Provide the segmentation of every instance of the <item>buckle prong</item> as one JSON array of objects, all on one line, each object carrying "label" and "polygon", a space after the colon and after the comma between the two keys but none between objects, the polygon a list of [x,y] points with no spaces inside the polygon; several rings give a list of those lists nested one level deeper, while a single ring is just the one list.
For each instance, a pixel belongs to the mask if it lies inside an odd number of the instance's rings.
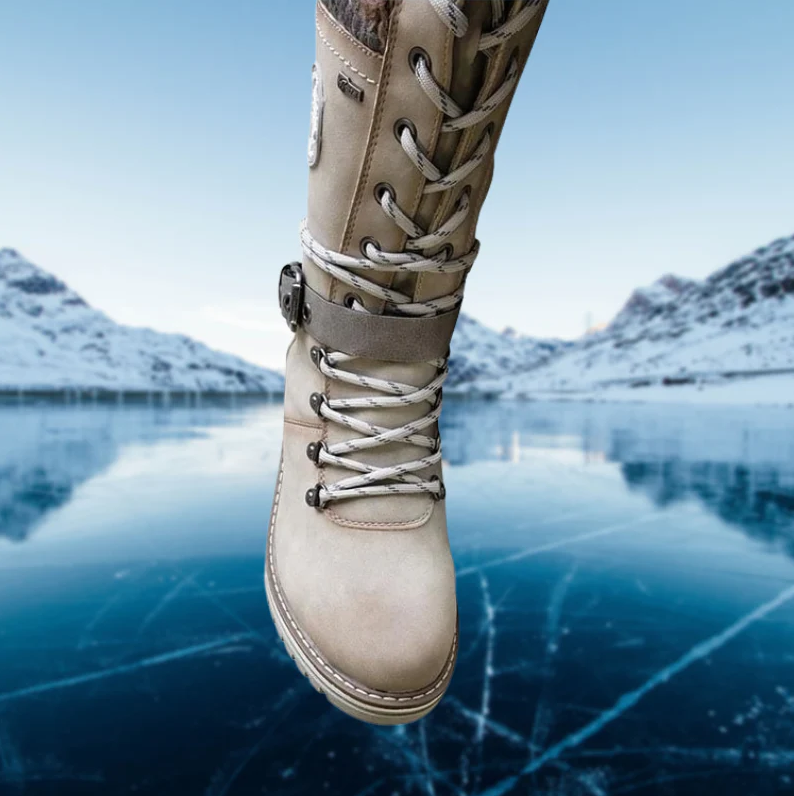
[{"label": "buckle prong", "polygon": [[[301,321],[303,308],[304,279],[300,263],[294,262],[282,267],[279,285],[279,302],[281,306],[282,314],[285,318],[291,331],[296,332]],[[285,277],[292,279],[288,292],[284,292],[282,287]]]}]

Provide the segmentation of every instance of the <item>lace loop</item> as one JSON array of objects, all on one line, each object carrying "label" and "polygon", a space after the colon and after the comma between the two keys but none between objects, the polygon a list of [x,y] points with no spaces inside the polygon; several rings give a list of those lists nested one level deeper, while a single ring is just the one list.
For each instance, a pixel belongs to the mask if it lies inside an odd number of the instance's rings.
[{"label": "lace loop", "polygon": [[[370,390],[377,394],[346,398],[330,398],[317,392],[311,396],[312,407],[321,417],[360,435],[338,443],[316,443],[310,456],[319,466],[332,465],[356,473],[330,484],[318,484],[306,493],[307,503],[321,509],[331,501],[362,497],[425,493],[442,500],[446,491],[438,476],[423,478],[415,474],[441,462],[440,437],[421,433],[436,425],[441,411],[442,386],[448,375],[447,359],[432,360],[437,375],[422,388],[345,369],[344,365],[359,357],[317,349],[320,353],[311,357],[322,374],[329,379]],[[350,306],[359,311],[368,312],[359,299],[363,293],[385,303],[386,313],[424,316],[454,309],[463,298],[463,285],[439,298],[420,300],[378,283],[356,272],[464,274],[472,267],[480,247],[476,240],[469,251],[454,257],[447,241],[465,222],[472,208],[468,191],[463,191],[449,217],[434,230],[425,230],[400,207],[392,187],[384,183],[376,187],[376,199],[384,212],[407,236],[404,252],[385,252],[370,239],[362,241],[362,257],[346,255],[324,247],[311,234],[304,220],[300,234],[304,255],[329,276],[355,289],[358,294]],[[446,118],[441,128],[443,134],[475,127],[509,99],[520,77],[517,57],[511,57],[503,82],[481,103],[466,113],[435,80],[426,52],[415,48],[410,58],[419,87]],[[426,180],[424,194],[440,193],[458,187],[489,155],[493,140],[492,126],[486,129],[468,159],[445,175],[421,148],[414,125],[404,118],[395,125],[395,135],[407,157]],[[479,52],[503,45],[530,22],[542,6],[542,0],[530,0],[503,24],[505,0],[491,0],[493,29],[479,37]],[[352,458],[354,454],[397,442],[412,445],[427,452],[416,460],[382,466],[371,465]],[[362,409],[390,409],[427,403],[427,413],[396,428],[385,427],[349,414]],[[469,20],[454,0],[428,0],[443,22],[457,38],[467,34]]]}]

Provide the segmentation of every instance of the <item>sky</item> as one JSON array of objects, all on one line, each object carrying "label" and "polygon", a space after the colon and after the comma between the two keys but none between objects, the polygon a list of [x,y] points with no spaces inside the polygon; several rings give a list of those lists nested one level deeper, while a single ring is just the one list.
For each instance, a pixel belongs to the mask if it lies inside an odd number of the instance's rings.
[{"label": "sky", "polygon": [[[289,334],[276,308],[276,279],[282,264],[300,257],[298,230],[306,209],[306,151],[314,41],[312,0],[35,0],[0,0],[0,245],[17,249],[119,322],[186,334],[266,366],[281,369]],[[477,230],[483,249],[467,282],[464,311],[496,329],[510,326],[529,335],[575,338],[590,324],[609,322],[635,288],[670,272],[698,279],[770,240],[794,233],[794,46],[794,3],[787,0],[665,0],[552,0],[514,101],[496,156],[495,178]]]}]

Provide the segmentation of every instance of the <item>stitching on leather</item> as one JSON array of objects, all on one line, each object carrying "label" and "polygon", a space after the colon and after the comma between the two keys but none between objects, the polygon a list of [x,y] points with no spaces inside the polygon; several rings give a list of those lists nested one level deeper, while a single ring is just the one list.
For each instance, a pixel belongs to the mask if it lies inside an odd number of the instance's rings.
[{"label": "stitching on leather", "polygon": [[273,587],[285,617],[299,637],[308,651],[328,673],[333,679],[337,680],[350,689],[367,697],[387,702],[411,702],[431,695],[442,687],[455,662],[458,642],[458,631],[457,624],[453,637],[453,641],[449,657],[444,668],[431,688],[421,692],[415,692],[408,696],[397,697],[373,692],[365,689],[347,680],[328,664],[315,648],[312,642],[301,631],[291,614],[281,591],[275,569],[274,556],[273,552],[274,548],[275,521],[278,508],[283,480],[283,457],[282,457],[271,516],[269,529],[270,537],[267,553],[268,560],[267,564],[271,574]]},{"label": "stitching on leather", "polygon": [[352,36],[344,27],[340,26],[324,6],[320,3],[317,4],[318,14],[322,14],[324,22],[333,27],[337,33],[347,39],[348,43],[354,46],[365,55],[372,58],[376,58],[382,61],[383,55],[368,48]]},{"label": "stitching on leather", "polygon": [[334,55],[340,60],[352,71],[364,79],[369,83],[376,86],[378,85],[376,81],[371,79],[364,73],[359,70],[336,49],[335,49],[325,37],[320,29],[319,24],[317,24],[316,27],[318,35],[323,42]]},{"label": "stitching on leather", "polygon": [[[491,185],[494,171],[494,162],[492,158],[477,189],[476,197],[472,197],[475,219],[478,218]],[[466,240],[466,248],[469,249],[473,244],[476,237],[476,220],[470,230]]]},{"label": "stitching on leather", "polygon": [[[389,49],[384,63],[378,99],[374,114],[363,167],[358,182],[357,194],[352,205],[342,243],[342,252],[349,244],[356,226],[358,214],[364,197],[367,193],[364,188],[368,182],[373,160],[377,151],[377,146],[383,123],[384,110],[391,78],[393,61],[393,50]],[[419,517],[412,520],[394,523],[374,523],[351,520],[344,517],[331,510],[325,510],[329,519],[340,526],[361,529],[412,529],[425,524],[432,514],[433,508],[432,502],[428,509]],[[402,8],[402,0],[396,0],[390,23],[390,37],[396,37]],[[334,300],[337,294],[338,281],[334,279],[330,299]],[[396,275],[392,275],[386,284],[391,286]],[[442,121],[441,115],[437,114],[437,124],[439,128]],[[330,384],[326,378],[326,389],[330,391]],[[424,187],[420,181],[419,191]]]},{"label": "stitching on leather", "polygon": [[305,421],[294,419],[285,418],[284,420],[285,424],[288,424],[304,428],[319,430],[322,430],[323,426],[322,424],[317,424]]},{"label": "stitching on leather", "polygon": [[393,529],[398,528],[407,530],[420,527],[425,524],[432,514],[434,506],[431,504],[428,509],[416,519],[398,522],[372,522],[351,520],[328,509],[324,511],[333,521],[340,525],[345,527],[365,529]]},{"label": "stitching on leather", "polygon": [[[349,246],[352,235],[368,181],[373,158],[380,132],[388,87],[390,82],[393,59],[393,48],[387,48],[388,57],[384,61],[382,76],[382,82],[371,126],[364,165],[358,181],[357,194],[351,209],[342,243],[342,252]],[[401,0],[397,0],[390,22],[390,37],[396,37],[399,23],[399,15],[402,5]],[[336,294],[336,285],[333,286],[332,301]]]},{"label": "stitching on leather", "polygon": [[[357,185],[356,191],[343,236],[341,252],[349,245],[363,198],[365,193],[364,188],[368,181],[379,132],[381,126],[385,99],[391,76],[393,57],[390,51],[389,57],[385,59],[381,78],[382,84],[376,104],[363,166]],[[364,529],[378,527],[378,523],[362,523],[344,518],[331,510],[327,510],[327,515],[331,521],[341,526]],[[396,35],[401,1],[397,0],[390,24],[390,36]],[[337,280],[333,280],[330,295],[332,302],[336,297],[338,288],[341,286]],[[406,527],[401,523],[393,523],[386,527]],[[328,378],[325,379],[326,391],[330,391],[330,384]],[[327,439],[327,423],[324,423],[324,439]],[[320,482],[324,484],[325,474],[322,470]],[[428,512],[433,511],[431,506]]]}]

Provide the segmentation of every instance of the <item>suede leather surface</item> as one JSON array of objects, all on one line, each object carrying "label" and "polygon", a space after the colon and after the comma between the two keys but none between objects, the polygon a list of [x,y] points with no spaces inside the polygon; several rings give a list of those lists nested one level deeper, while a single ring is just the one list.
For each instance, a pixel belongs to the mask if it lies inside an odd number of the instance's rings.
[{"label": "suede leather surface", "polygon": [[[347,219],[365,159],[367,139],[375,104],[384,57],[366,48],[336,22],[322,4],[318,2],[316,12],[316,61],[319,66],[326,100],[323,116],[322,147],[318,164],[309,170],[307,219],[314,237],[325,246],[340,252]],[[331,296],[332,280],[304,256],[303,266],[308,285],[326,298]],[[337,77],[342,72],[363,90],[363,101],[356,102],[342,93],[337,86]]]},{"label": "suede leather surface", "polygon": [[[273,540],[278,578],[295,620],[330,664],[343,673],[370,688],[388,692],[407,692],[422,689],[438,677],[449,657],[456,625],[455,577],[443,516],[414,529],[372,530],[345,527],[331,521],[304,501],[305,485],[317,476],[313,465],[304,452],[307,444],[317,438],[316,429],[288,423],[284,432],[290,436],[284,447],[283,474]],[[442,503],[434,503],[430,511],[443,513]]]},{"label": "suede leather surface", "polygon": [[[274,569],[285,610],[326,663],[358,684],[387,693],[419,693],[448,672],[456,638],[457,611],[454,570],[447,535],[445,503],[425,494],[361,498],[334,502],[321,511],[308,505],[304,497],[308,488],[349,476],[352,472],[333,466],[319,467],[306,456],[307,444],[321,440],[331,443],[350,439],[355,433],[317,416],[308,404],[312,392],[325,393],[329,398],[370,395],[370,390],[324,378],[308,355],[315,342],[308,329],[299,329],[287,356],[283,464],[270,539]],[[405,154],[394,132],[395,122],[406,117],[416,128],[420,144],[439,167],[449,170],[468,158],[488,125],[493,123],[494,148],[506,114],[505,107],[471,131],[441,134],[442,115],[419,87],[408,56],[416,46],[428,53],[436,80],[467,108],[499,86],[511,54],[517,50],[521,67],[529,54],[545,5],[523,33],[488,57],[475,51],[481,27],[488,19],[489,3],[467,2],[463,6],[471,21],[468,35],[457,41],[426,0],[395,0],[384,54],[370,51],[340,26],[320,3],[317,9],[317,58],[326,98],[320,158],[309,171],[308,227],[318,242],[337,251],[357,256],[363,238],[372,237],[386,250],[401,251],[406,237],[375,201],[375,185],[389,183],[402,210],[431,228],[449,215],[462,190],[470,190],[473,206],[466,224],[451,238],[457,254],[468,250],[473,242],[477,216],[492,175],[491,163],[483,163],[463,186],[440,195],[423,195],[424,179]],[[348,368],[368,375],[424,387],[435,375],[434,365],[357,359]],[[367,277],[421,298],[440,296],[458,286],[459,275],[394,276],[368,272]],[[394,428],[427,413],[429,406],[425,405],[356,410],[356,417]],[[307,284],[325,299],[341,304],[350,288],[330,278],[304,256],[303,265]],[[356,459],[380,466],[421,457],[420,449],[399,442],[354,455]],[[364,91],[361,103],[336,88],[340,72]],[[365,294],[358,297],[372,313],[383,312],[383,303]],[[439,465],[423,472],[423,476],[442,475]]]},{"label": "suede leather surface", "polygon": [[[367,395],[368,391],[359,387],[332,382],[334,390],[330,390],[328,380],[317,370],[310,357],[311,347],[319,344],[300,328],[288,352],[286,369],[285,404],[285,419],[319,427],[318,438],[329,443],[350,438],[351,432],[319,418],[309,406],[310,393],[319,392],[337,396]],[[381,528],[390,529],[397,527],[412,528],[429,520],[434,502],[430,496],[421,494],[350,500],[342,504],[333,504],[320,513],[324,520],[363,529]],[[355,362],[349,369],[420,386],[428,381],[414,364],[377,362],[363,359]],[[403,461],[416,456],[418,448],[400,443],[395,443],[369,452],[359,457],[376,465],[384,465],[397,460]],[[356,416],[368,421],[396,426],[417,416],[415,407],[400,407],[387,411],[370,409],[358,411]],[[309,482],[305,484],[304,491],[316,483],[330,483],[350,475],[350,471],[332,466],[315,469]],[[285,424],[284,447],[291,441],[289,426]],[[429,475],[441,475],[440,466],[427,471]]]},{"label": "suede leather surface", "polygon": [[[351,108],[352,103],[333,86],[336,72],[322,64],[326,92],[336,93],[346,104],[337,103],[336,111],[326,104],[327,127],[324,133],[324,151],[318,166],[310,171],[308,224],[314,235],[343,253],[358,255],[363,238],[372,237],[386,250],[401,250],[406,235],[388,218],[375,198],[375,186],[386,182],[393,188],[400,206],[410,215],[420,203],[425,180],[406,156],[394,133],[394,125],[400,118],[409,118],[416,126],[422,145],[432,152],[444,118],[419,87],[408,57],[413,47],[422,47],[428,53],[442,83],[450,81],[454,38],[426,0],[396,1],[389,28],[390,34],[379,75],[375,103],[366,119],[361,117],[363,107]],[[339,523],[399,522],[408,526],[427,516],[431,498],[419,496],[404,498],[391,496],[339,502],[327,514]],[[318,55],[327,56],[326,40],[358,69],[365,60],[359,42],[345,40],[345,33],[330,27],[322,12],[318,12]],[[434,367],[419,363],[403,369],[376,362],[368,363],[365,372],[422,386],[435,376]],[[398,444],[359,454],[360,460],[372,464],[387,464],[416,458],[417,448]],[[362,417],[393,427],[425,415],[428,405],[404,406],[389,412],[360,413]],[[342,135],[355,137],[364,156],[354,178],[352,193],[349,173],[340,174],[340,163],[332,153],[344,152],[350,141],[337,141]],[[330,397],[366,395],[369,391],[330,380],[323,391]],[[327,440],[332,443],[349,439],[349,430],[328,423]],[[351,290],[345,284],[331,284],[327,297],[340,303]],[[383,303],[373,297],[362,295],[363,304],[375,312],[382,311]],[[344,477],[350,473],[330,466],[326,472],[329,482]],[[392,275],[368,273],[368,278],[386,284],[393,283]],[[334,111],[348,119],[337,127],[330,123]],[[318,196],[329,198],[329,190],[333,190],[333,202],[322,202]],[[344,185],[341,193],[328,186]],[[320,272],[311,262],[308,270]],[[369,102],[365,90],[364,107]]]},{"label": "suede leather surface", "polygon": [[[459,312],[457,308],[434,316],[378,316],[358,311],[325,299],[306,286],[304,290],[304,305],[306,316],[300,323],[312,337],[329,350],[342,351],[348,354],[371,357],[390,362],[411,362],[416,363],[444,357],[448,349]],[[284,294],[289,295],[291,280],[285,277],[282,281]]]}]

